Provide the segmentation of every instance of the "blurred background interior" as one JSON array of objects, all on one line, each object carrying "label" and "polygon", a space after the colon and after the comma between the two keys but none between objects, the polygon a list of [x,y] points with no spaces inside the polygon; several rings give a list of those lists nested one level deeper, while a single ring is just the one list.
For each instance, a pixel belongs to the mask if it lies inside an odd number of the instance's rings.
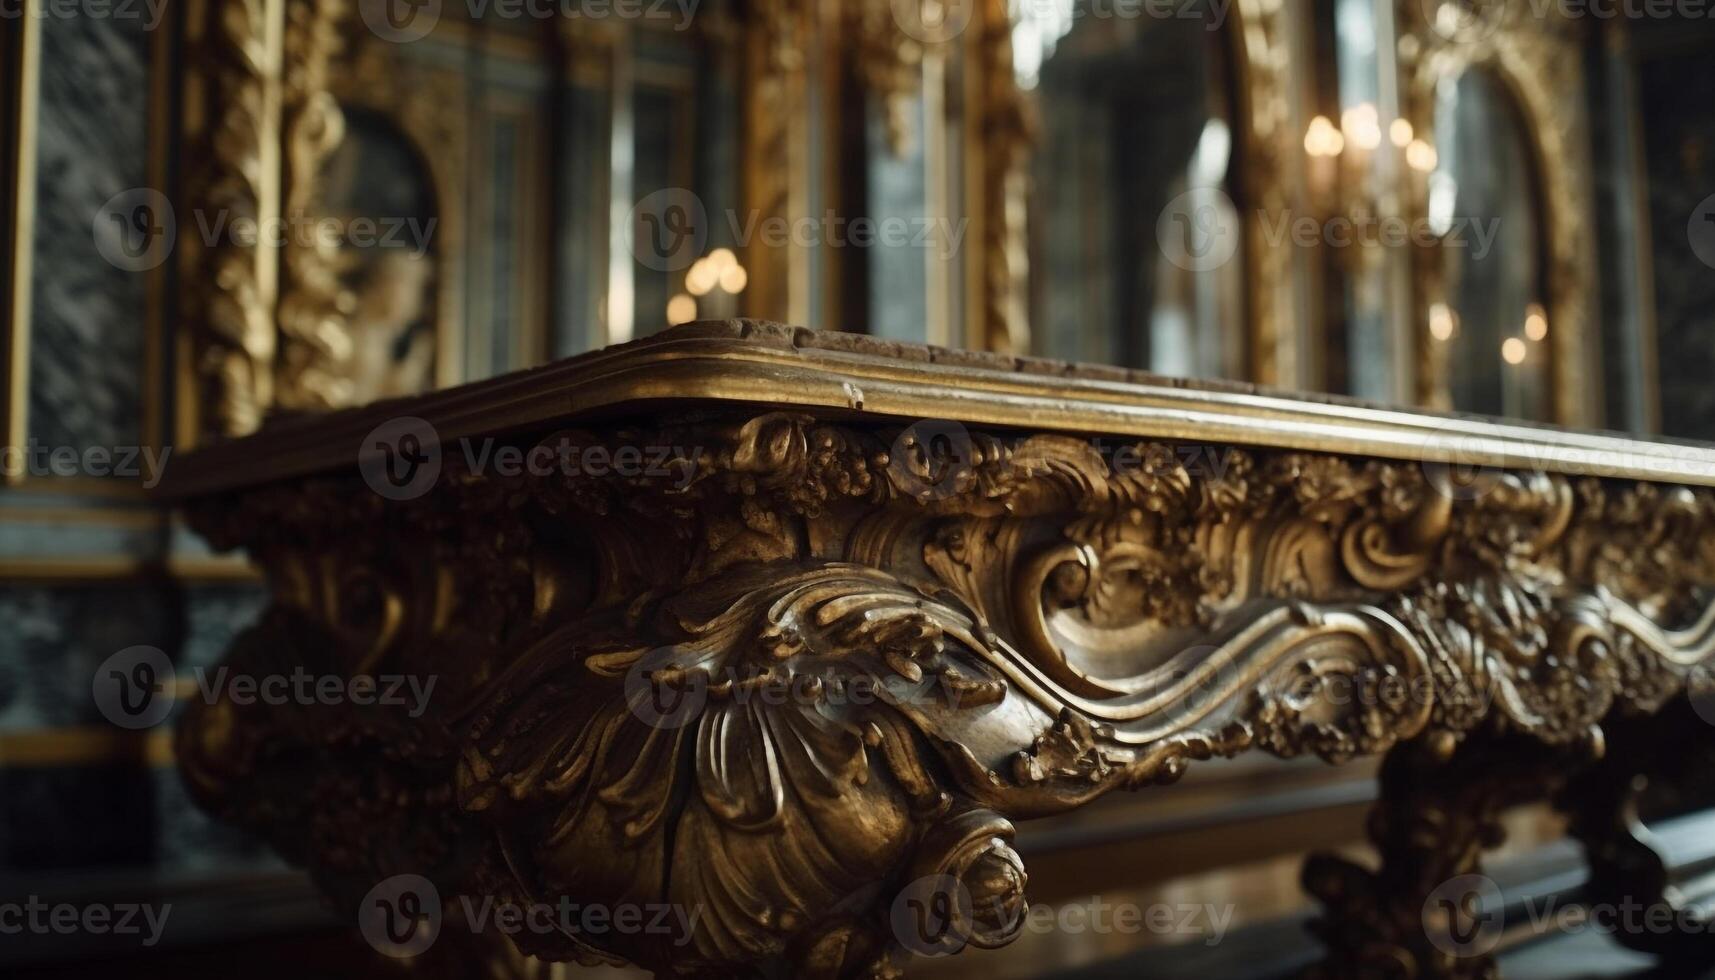
[{"label": "blurred background interior", "polygon": [[[251,432],[277,414],[314,412],[480,379],[649,334],[676,322],[741,314],[909,341],[1087,361],[1568,425],[1710,439],[1715,425],[1715,21],[1670,9],[1414,0],[1177,0],[1171,4],[1045,0],[650,0],[622,16],[579,2],[533,8],[442,0],[426,19],[344,0],[3,1],[0,5],[0,431],[10,452],[0,499],[0,898],[169,896],[176,928],[143,954],[81,937],[0,937],[0,974],[188,976],[238,966],[251,976],[394,976],[320,904],[301,876],[192,808],[175,774],[170,726],[134,733],[105,724],[90,703],[91,671],[115,650],[150,643],[187,665],[209,664],[262,606],[262,586],[240,558],[213,555],[149,498],[141,477],[62,473],[25,449],[173,449]],[[1027,935],[1010,951],[923,964],[922,976],[1272,975],[1307,955],[1297,868],[1306,850],[1360,849],[1371,771],[1256,760],[1204,767],[1185,783],[1022,829],[1036,902],[1114,899],[1235,903],[1234,937],[1213,951],[1199,935]],[[1513,879],[1559,889],[1576,863],[1546,809],[1515,815]],[[1630,975],[1648,962],[1607,949],[1516,953],[1513,976]],[[247,245],[209,228],[242,215],[334,219],[337,233]],[[1694,871],[1715,854],[1715,831],[1681,798],[1656,804],[1679,860]],[[691,252],[663,260],[637,241],[686,213],[702,209]]]}]

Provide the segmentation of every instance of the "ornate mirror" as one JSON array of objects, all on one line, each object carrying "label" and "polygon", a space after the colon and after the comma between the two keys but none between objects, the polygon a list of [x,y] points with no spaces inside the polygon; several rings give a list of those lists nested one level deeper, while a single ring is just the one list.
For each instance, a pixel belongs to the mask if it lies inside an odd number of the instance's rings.
[{"label": "ornate mirror", "polygon": [[434,230],[438,223],[436,194],[428,171],[414,143],[381,113],[354,107],[344,108],[345,138],[324,164],[320,182],[320,211],[339,232],[332,257],[332,272],[337,282],[336,308],[348,326],[350,353],[341,382],[349,388],[348,402],[357,404],[429,390],[434,380],[437,263]]},{"label": "ornate mirror", "polygon": [[1410,364],[1419,402],[1436,407],[1576,425],[1590,425],[1602,415],[1602,386],[1597,384],[1592,310],[1596,301],[1595,188],[1587,108],[1569,93],[1585,91],[1586,24],[1556,9],[1539,18],[1513,4],[1475,8],[1401,1],[1398,11],[1404,31],[1397,45],[1408,210],[1433,238],[1427,247],[1413,247],[1411,316],[1417,357]]},{"label": "ornate mirror", "polygon": [[1032,282],[1031,309],[1036,354],[1142,368],[1183,376],[1240,376],[1245,372],[1244,229],[1231,184],[1237,138],[1230,26],[1222,16],[1121,18],[1091,16],[1074,0],[1020,5],[1013,43],[1018,81],[1034,103],[1040,129],[1032,167],[1032,198],[1029,215]]},{"label": "ornate mirror", "polygon": [[1444,378],[1453,409],[1542,420],[1551,419],[1551,343],[1546,303],[1545,224],[1538,164],[1528,143],[1526,120],[1506,82],[1491,71],[1478,66],[1443,81],[1436,92],[1435,127],[1439,142],[1438,166],[1428,177],[1427,216],[1430,230],[1440,239],[1441,299],[1430,305],[1428,326],[1433,343],[1445,345],[1447,363],[1458,366]]}]

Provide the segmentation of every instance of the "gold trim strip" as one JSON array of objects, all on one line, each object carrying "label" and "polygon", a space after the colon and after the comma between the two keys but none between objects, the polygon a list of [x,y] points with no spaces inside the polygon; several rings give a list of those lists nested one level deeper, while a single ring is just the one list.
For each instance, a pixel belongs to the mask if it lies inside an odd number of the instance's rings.
[{"label": "gold trim strip", "polygon": [[127,509],[103,507],[77,508],[58,503],[34,507],[24,504],[0,502],[0,524],[57,525],[70,525],[84,527],[147,529],[168,526],[168,516],[156,508]]},{"label": "gold trim strip", "polygon": [[176,765],[173,737],[171,730],[128,731],[116,728],[80,727],[41,730],[0,734],[0,772],[9,769],[71,767],[134,761],[140,762],[151,768],[170,768]]},{"label": "gold trim strip", "polygon": [[[39,476],[26,472],[14,479],[11,485],[26,491],[73,498],[144,502],[148,493],[139,481],[120,477],[70,476]],[[15,445],[25,445],[22,441]]]},{"label": "gold trim strip", "polygon": [[[41,15],[38,0],[22,0],[22,16],[17,23],[18,38],[17,127],[13,139],[14,157],[12,194],[11,267],[12,301],[6,312],[6,392],[2,432],[7,446],[23,446],[27,440],[28,390],[32,294],[34,210],[37,157]],[[13,485],[21,482],[21,475],[0,469],[0,484]]]},{"label": "gold trim strip", "polygon": [[[148,272],[145,282],[144,340],[143,379],[140,387],[143,398],[140,437],[141,444],[158,448],[167,444],[165,375],[166,341],[165,315],[168,298],[170,263],[163,262]],[[147,180],[150,187],[167,192],[173,147],[171,136],[171,109],[175,77],[174,56],[175,31],[164,23],[152,32],[149,63],[150,83],[147,155]]]}]

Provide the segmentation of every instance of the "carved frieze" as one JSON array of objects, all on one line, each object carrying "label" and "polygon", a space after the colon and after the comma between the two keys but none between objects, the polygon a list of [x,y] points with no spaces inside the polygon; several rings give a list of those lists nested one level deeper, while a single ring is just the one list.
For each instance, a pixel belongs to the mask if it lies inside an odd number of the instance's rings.
[{"label": "carved frieze", "polygon": [[916,948],[894,914],[924,882],[941,883],[937,943],[1003,945],[1021,925],[1027,875],[1011,843],[1012,821],[1064,811],[1109,791],[1174,780],[1194,761],[1252,750],[1344,760],[1411,740],[1413,753],[1447,761],[1470,739],[1503,737],[1570,753],[1587,752],[1614,711],[1645,715],[1706,678],[1715,643],[1715,495],[1707,490],[1542,471],[1477,470],[1321,452],[893,420],[715,402],[636,409],[623,422],[439,445],[440,479],[420,497],[389,500],[354,472],[307,476],[192,503],[193,524],[220,547],[245,547],[271,574],[276,605],[231,657],[283,664],[307,657],[343,675],[409,671],[437,677],[436,698],[420,717],[354,709],[202,707],[182,727],[181,757],[197,798],[314,868],[349,903],[387,874],[425,874],[445,894],[672,904],[700,912],[684,945],[635,936],[532,932],[513,937],[523,952],[551,960],[624,960],[697,975],[734,975],[786,960],[800,976],[889,976]]}]

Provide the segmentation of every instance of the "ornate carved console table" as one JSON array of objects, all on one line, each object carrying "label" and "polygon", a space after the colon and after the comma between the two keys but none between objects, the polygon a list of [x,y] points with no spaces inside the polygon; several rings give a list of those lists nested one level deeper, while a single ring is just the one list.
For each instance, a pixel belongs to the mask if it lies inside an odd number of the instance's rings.
[{"label": "ornate carved console table", "polygon": [[[1658,763],[1650,733],[1709,684],[1715,617],[1715,450],[1421,414],[741,322],[692,324],[647,340],[456,391],[281,425],[185,459],[167,486],[214,545],[246,549],[269,574],[274,604],[228,655],[233,674],[433,679],[432,697],[409,707],[376,702],[194,703],[180,726],[181,768],[204,806],[263,835],[355,914],[404,909],[407,927],[384,940],[412,953],[470,895],[510,905],[677,908],[685,931],[669,938],[615,912],[604,927],[552,918],[508,932],[519,950],[547,960],[623,958],[671,973],[824,977],[896,975],[916,953],[1006,944],[1019,927],[1028,889],[1011,822],[1074,808],[1110,791],[1171,781],[1196,761],[1254,750],[1339,760],[1389,752],[1373,831],[1384,859],[1377,870],[1319,858],[1307,870],[1333,977],[1492,975],[1480,908],[1460,897],[1437,924],[1434,897],[1495,842],[1498,809],[1521,799],[1562,799],[1589,849],[1598,891],[1670,904],[1677,899],[1627,818],[1635,778]],[[376,900],[376,885],[404,874],[428,881],[446,914]],[[1666,954],[1693,948],[1682,932],[1621,937]],[[1604,758],[1605,730],[1632,741]]]}]

